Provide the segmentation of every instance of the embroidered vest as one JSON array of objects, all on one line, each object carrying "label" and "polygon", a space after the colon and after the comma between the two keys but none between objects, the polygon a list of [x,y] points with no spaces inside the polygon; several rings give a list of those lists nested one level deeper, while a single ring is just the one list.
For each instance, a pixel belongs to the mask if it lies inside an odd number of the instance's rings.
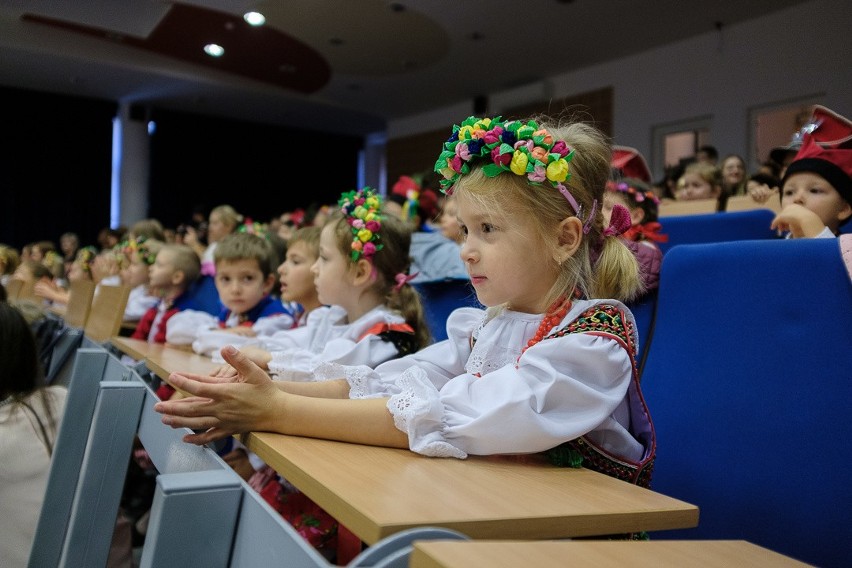
[{"label": "embroidered vest", "polygon": [[632,369],[632,377],[628,392],[630,415],[629,432],[646,448],[643,457],[639,462],[633,462],[617,456],[598,446],[584,435],[544,452],[549,460],[557,466],[585,467],[643,487],[649,487],[655,458],[656,448],[655,434],[649,411],[640,390],[638,373],[635,357],[636,350],[634,326],[624,315],[623,310],[611,304],[601,304],[588,309],[576,319],[554,333],[544,338],[544,340],[576,333],[587,333],[613,339],[629,353]]}]

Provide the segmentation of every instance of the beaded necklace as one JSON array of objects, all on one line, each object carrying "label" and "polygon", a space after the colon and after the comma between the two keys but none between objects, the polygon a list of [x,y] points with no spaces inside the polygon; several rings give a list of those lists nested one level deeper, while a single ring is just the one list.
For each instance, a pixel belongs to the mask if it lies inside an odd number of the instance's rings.
[{"label": "beaded necklace", "polygon": [[516,369],[520,359],[526,350],[543,340],[551,330],[559,324],[565,317],[567,313],[572,307],[572,300],[565,297],[562,297],[553,304],[543,318],[534,336],[528,341],[526,346],[522,350],[516,362]]}]

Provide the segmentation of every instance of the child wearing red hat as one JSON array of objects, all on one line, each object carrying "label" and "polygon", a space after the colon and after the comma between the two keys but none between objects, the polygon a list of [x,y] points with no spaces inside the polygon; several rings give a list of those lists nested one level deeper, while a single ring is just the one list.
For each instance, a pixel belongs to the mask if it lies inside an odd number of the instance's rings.
[{"label": "child wearing red hat", "polygon": [[782,180],[781,202],[782,210],[772,222],[772,228],[788,231],[788,238],[817,237],[836,237],[840,232],[840,228],[852,218],[852,122],[840,115],[822,107],[817,107],[814,112],[814,130],[804,135],[802,146],[788,167]]}]

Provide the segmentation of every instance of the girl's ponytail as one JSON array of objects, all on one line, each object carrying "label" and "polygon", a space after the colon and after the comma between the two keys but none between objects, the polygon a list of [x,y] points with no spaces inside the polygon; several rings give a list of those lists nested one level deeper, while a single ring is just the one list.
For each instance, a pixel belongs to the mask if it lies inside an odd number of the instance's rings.
[{"label": "girl's ponytail", "polygon": [[419,293],[411,284],[405,282],[400,287],[394,286],[387,296],[386,303],[388,307],[399,312],[415,333],[415,352],[427,346],[433,341],[425,318],[425,314]]}]

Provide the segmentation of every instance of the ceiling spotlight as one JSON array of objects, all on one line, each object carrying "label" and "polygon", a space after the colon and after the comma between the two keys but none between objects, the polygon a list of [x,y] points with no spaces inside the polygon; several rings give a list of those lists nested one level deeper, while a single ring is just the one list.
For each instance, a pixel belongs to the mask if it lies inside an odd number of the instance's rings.
[{"label": "ceiling spotlight", "polygon": [[204,52],[213,57],[221,57],[225,51],[223,47],[215,43],[211,43],[204,46]]},{"label": "ceiling spotlight", "polygon": [[253,26],[260,26],[262,25],[267,21],[264,15],[258,12],[252,12],[254,11],[245,13],[243,17],[245,21],[249,24]]}]

